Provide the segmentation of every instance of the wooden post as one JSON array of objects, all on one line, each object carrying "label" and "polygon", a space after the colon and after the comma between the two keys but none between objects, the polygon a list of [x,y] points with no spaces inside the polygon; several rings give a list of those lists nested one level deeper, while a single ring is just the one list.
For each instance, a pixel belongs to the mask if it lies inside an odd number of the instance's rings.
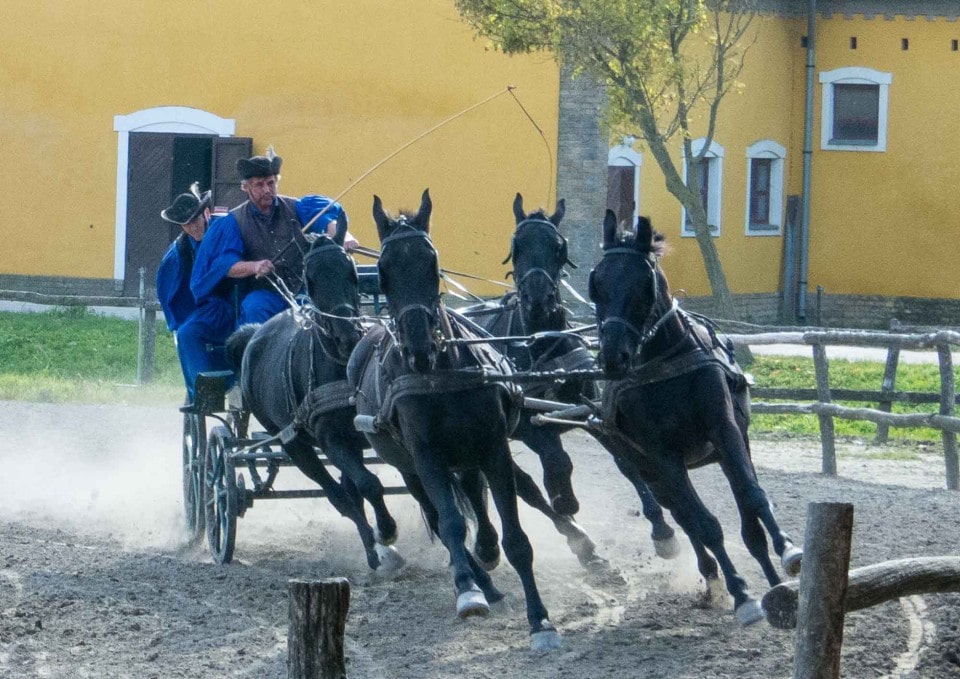
[{"label": "wooden post", "polygon": [[[847,613],[908,596],[949,592],[960,592],[960,556],[942,556],[938,557],[915,557],[883,562],[851,570],[848,579],[848,584],[844,601],[844,612]],[[779,629],[794,629],[797,624],[797,609],[799,597],[799,584],[795,579],[775,586],[764,595],[762,603],[768,622]]]},{"label": "wooden post", "polygon": [[[818,414],[822,452],[822,473],[836,477],[837,472],[834,429],[834,424],[832,416],[825,414]],[[820,403],[831,403],[831,397],[829,385],[828,362],[824,343],[818,342],[813,345],[813,356],[815,371],[817,394],[817,398]]]},{"label": "wooden post", "polygon": [[143,366],[141,378],[142,383],[152,383],[155,364],[156,332],[156,321],[157,315],[155,306],[151,305],[146,305],[144,312],[143,357]]},{"label": "wooden post", "polygon": [[[941,383],[940,414],[950,416],[954,414],[956,399],[952,360],[951,345],[946,343],[941,343],[937,345]],[[942,438],[944,449],[947,489],[956,490],[960,489],[960,464],[958,460],[957,438],[954,432],[942,430]]]},{"label": "wooden post", "polygon": [[344,578],[332,578],[323,580],[290,580],[288,584],[289,605],[288,656],[288,679],[343,679],[347,677],[344,653],[344,631],[349,605],[350,583]]},{"label": "wooden post", "polygon": [[844,620],[844,601],[847,587],[853,520],[853,505],[844,503],[812,503],[808,505],[804,548],[805,552],[801,574],[794,671],[793,679],[838,679]]},{"label": "wooden post", "polygon": [[[895,388],[895,383],[900,351],[900,348],[896,346],[890,346],[888,349],[883,379],[881,387],[881,399],[878,405],[878,410],[889,413],[892,412],[892,402],[891,398]],[[886,423],[877,423],[876,443],[888,443],[889,425]]]}]

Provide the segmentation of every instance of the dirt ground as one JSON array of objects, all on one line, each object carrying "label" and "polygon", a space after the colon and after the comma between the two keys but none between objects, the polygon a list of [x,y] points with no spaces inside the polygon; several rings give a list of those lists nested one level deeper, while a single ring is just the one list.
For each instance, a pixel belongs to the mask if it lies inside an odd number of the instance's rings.
[{"label": "dirt ground", "polygon": [[[408,566],[391,581],[368,572],[354,529],[322,500],[261,501],[239,521],[235,563],[225,567],[212,565],[203,546],[190,546],[182,528],[179,461],[180,421],[174,407],[63,406],[0,402],[2,492],[0,496],[0,678],[43,677],[286,677],[287,580],[344,576],[352,583],[346,645],[350,677],[368,679],[516,679],[636,677],[773,679],[793,676],[794,635],[761,623],[745,628],[737,624],[730,609],[708,609],[699,604],[701,585],[689,546],[672,562],[657,559],[635,494],[603,451],[584,434],[568,435],[582,509],[578,518],[613,566],[604,576],[586,573],[548,522],[527,510],[522,515],[536,553],[535,569],[543,598],[563,636],[563,648],[547,655],[531,653],[517,575],[504,563],[493,576],[511,603],[484,619],[457,620],[444,549],[428,539],[414,501],[405,496],[387,498],[402,527],[398,546]],[[888,460],[891,451],[852,441],[839,446],[840,479],[821,476],[817,441],[758,439],[753,444],[760,480],[775,504],[780,524],[800,542],[809,501],[841,501],[855,504],[853,567],[902,557],[960,554],[960,494],[944,491],[944,469],[939,445],[897,449],[911,459]],[[960,596],[913,597],[846,616],[841,673],[843,677],[960,677]],[[731,555],[757,595],[767,588],[758,568],[741,545],[733,500],[716,468],[696,471],[693,482],[724,525]],[[281,472],[282,487],[306,487],[293,469]],[[533,469],[533,454],[515,445],[519,463]],[[389,469],[383,469],[385,482],[397,481]]]}]

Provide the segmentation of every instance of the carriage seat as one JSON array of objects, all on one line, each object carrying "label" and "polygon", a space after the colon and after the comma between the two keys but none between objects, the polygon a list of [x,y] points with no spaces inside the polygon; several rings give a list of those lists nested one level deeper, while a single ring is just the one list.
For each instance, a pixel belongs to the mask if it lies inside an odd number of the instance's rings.
[{"label": "carriage seat", "polygon": [[[227,411],[228,393],[227,384],[234,379],[234,373],[228,370],[203,372],[198,374],[194,391],[194,403],[181,407],[182,412],[198,414]],[[235,407],[234,402],[237,398],[230,394],[230,408],[239,408],[239,402]],[[235,387],[228,391],[240,391]]]}]

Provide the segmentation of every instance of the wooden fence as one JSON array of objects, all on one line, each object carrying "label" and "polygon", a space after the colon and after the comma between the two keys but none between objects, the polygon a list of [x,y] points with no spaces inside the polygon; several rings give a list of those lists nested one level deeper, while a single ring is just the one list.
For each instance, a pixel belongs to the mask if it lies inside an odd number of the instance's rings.
[{"label": "wooden fence", "polygon": [[[885,441],[888,427],[927,427],[939,430],[943,442],[947,489],[960,490],[960,466],[958,462],[957,435],[960,431],[960,419],[954,415],[957,399],[951,348],[960,346],[960,333],[951,330],[917,333],[814,329],[801,331],[766,332],[755,334],[727,334],[734,344],[751,346],[777,344],[810,345],[814,364],[816,385],[813,389],[781,389],[754,387],[751,392],[754,399],[776,399],[776,403],[753,400],[750,406],[754,412],[772,414],[813,414],[819,418],[822,452],[822,473],[830,475],[837,474],[834,427],[834,418],[871,421],[878,425],[878,438]],[[878,391],[866,391],[831,389],[826,349],[828,345],[887,348],[887,361],[882,385]],[[940,393],[898,392],[894,388],[900,350],[924,350],[937,352],[940,377]],[[893,402],[938,404],[937,412],[902,414],[891,413]],[[859,407],[855,408],[837,405],[834,400],[877,403],[877,408]]]},{"label": "wooden fence", "polygon": [[0,300],[30,303],[39,305],[59,307],[95,307],[136,308],[140,309],[138,324],[137,369],[137,384],[143,384],[152,382],[155,360],[157,311],[161,308],[154,295],[148,293],[144,284],[145,269],[140,268],[140,291],[138,297],[54,295],[25,291],[0,290]]}]

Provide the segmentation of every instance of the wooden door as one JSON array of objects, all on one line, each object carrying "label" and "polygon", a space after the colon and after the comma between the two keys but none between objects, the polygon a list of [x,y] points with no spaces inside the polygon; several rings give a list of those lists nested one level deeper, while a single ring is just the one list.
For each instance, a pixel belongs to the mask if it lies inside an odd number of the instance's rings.
[{"label": "wooden door", "polygon": [[130,133],[127,191],[126,244],[125,275],[123,287],[123,296],[137,296],[139,292],[139,268],[144,267],[146,271],[146,288],[154,288],[157,267],[166,249],[179,232],[181,227],[165,222],[160,216],[160,211],[169,206],[173,200],[171,194],[174,142],[176,135],[163,133]]}]

